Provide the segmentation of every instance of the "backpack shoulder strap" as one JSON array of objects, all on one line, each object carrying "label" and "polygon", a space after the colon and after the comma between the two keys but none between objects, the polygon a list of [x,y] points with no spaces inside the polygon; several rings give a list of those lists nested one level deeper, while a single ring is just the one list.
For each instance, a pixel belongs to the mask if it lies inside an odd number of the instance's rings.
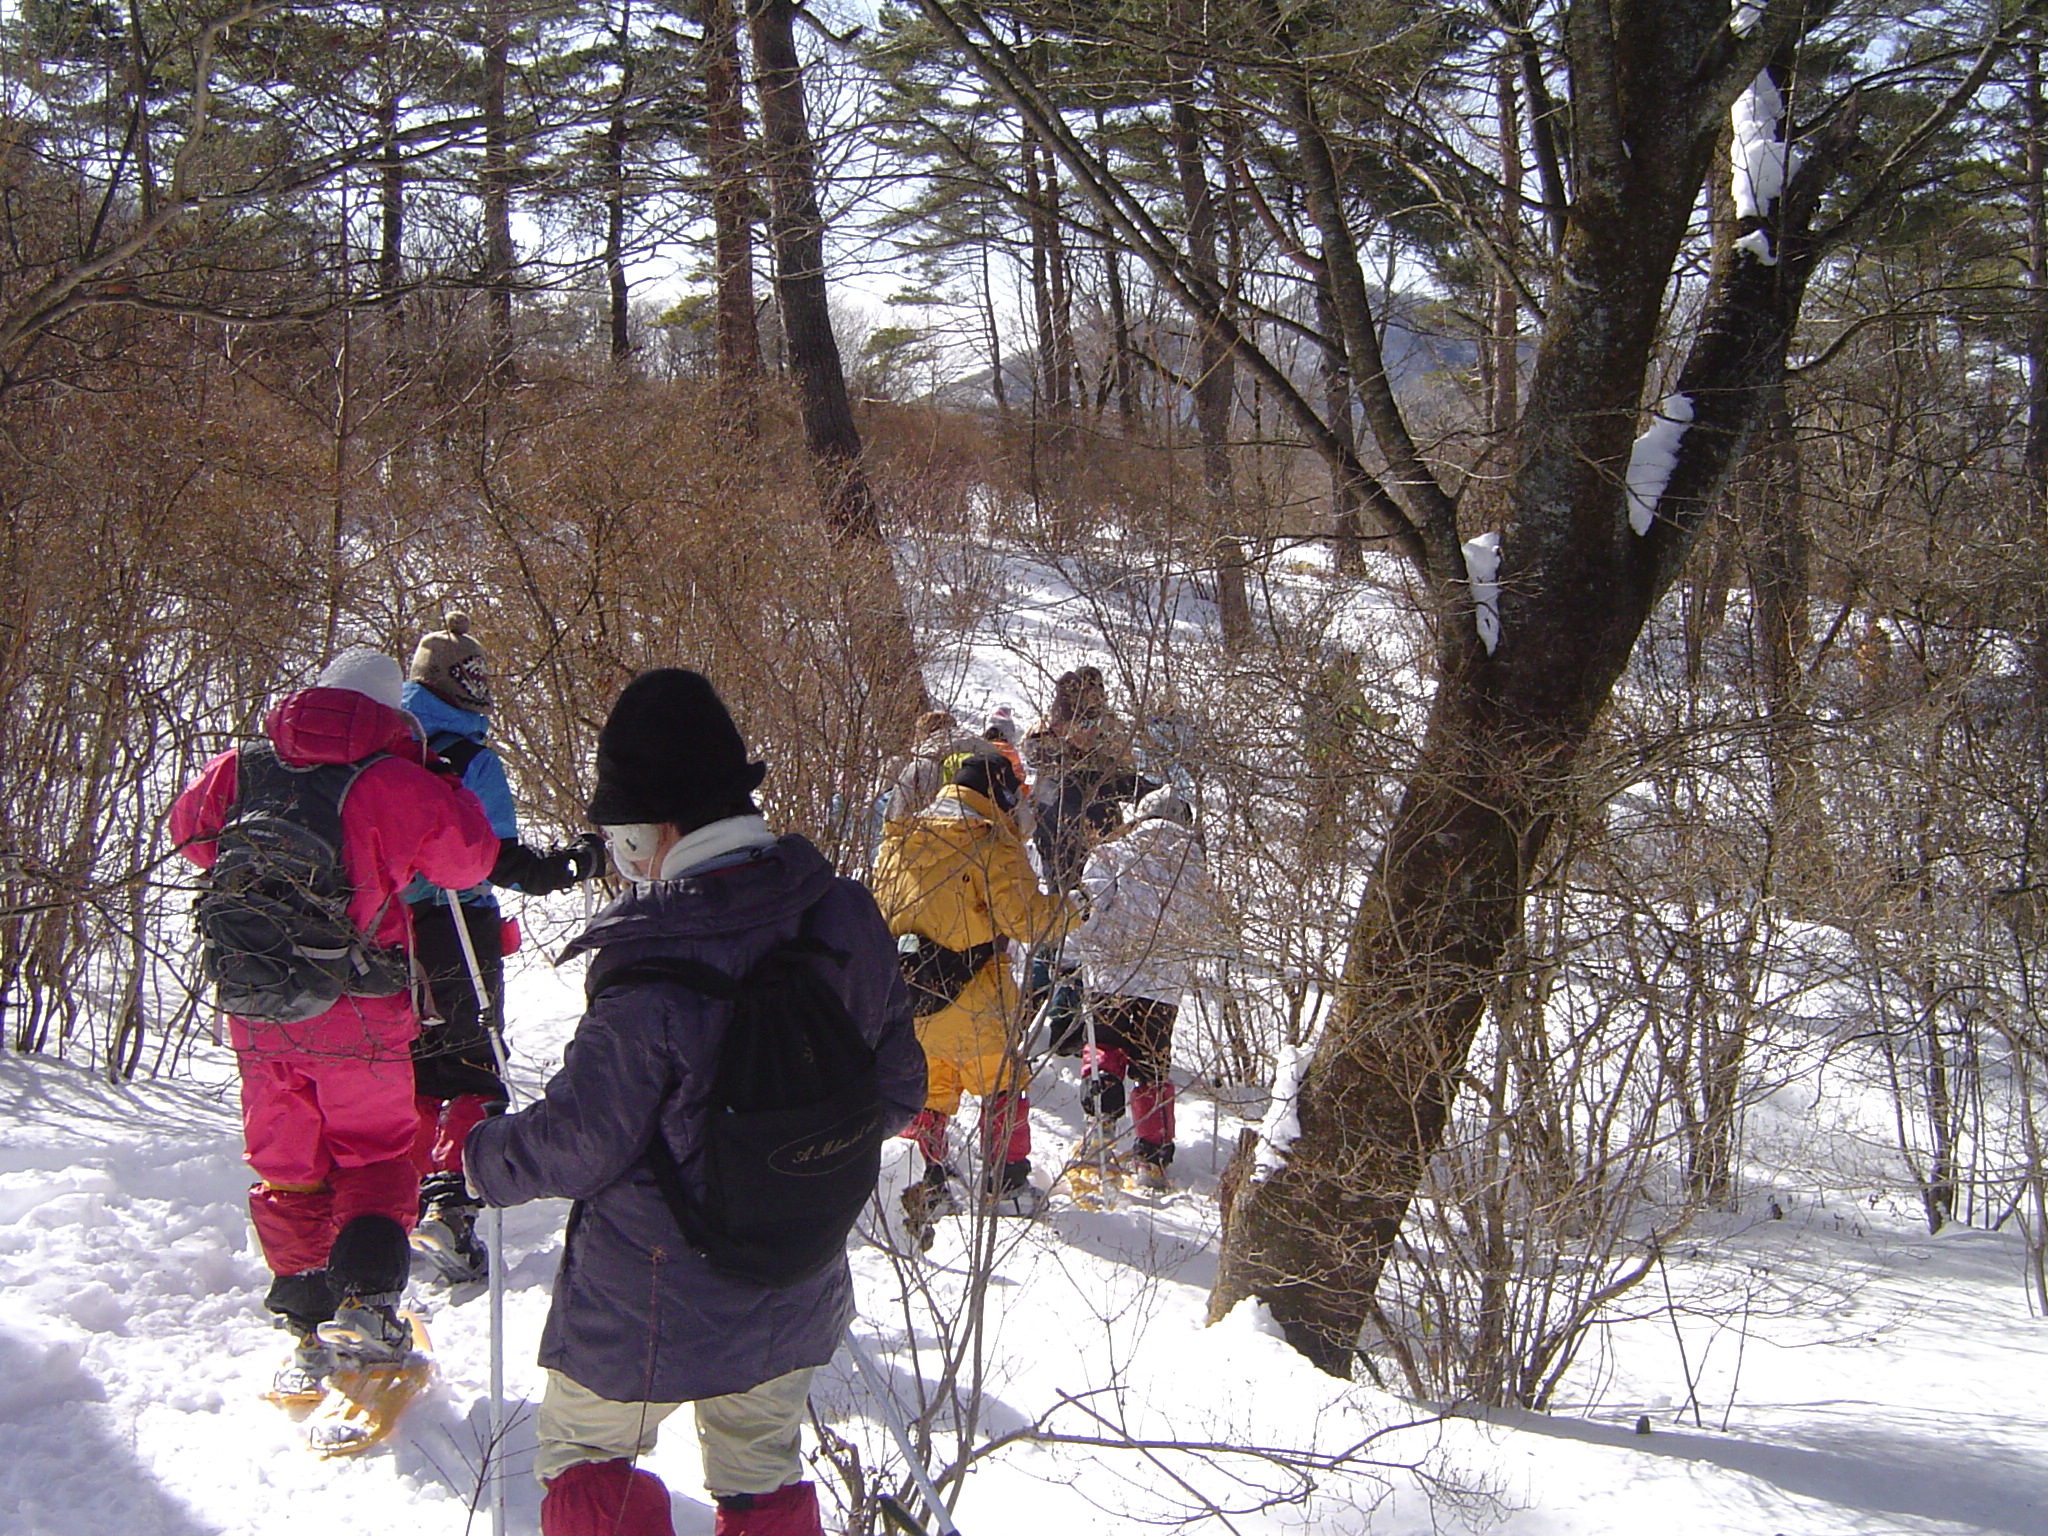
[{"label": "backpack shoulder strap", "polygon": [[243,744],[237,750],[237,784],[234,804],[238,810],[249,804],[268,810],[278,809],[278,803],[304,804],[304,785],[333,783],[332,801],[335,812],[361,773],[391,754],[378,750],[352,762],[318,764],[295,768],[284,762],[271,742],[261,739]]},{"label": "backpack shoulder strap", "polygon": [[363,764],[327,764],[296,768],[284,762],[268,740],[258,740],[238,748],[236,790],[225,832],[237,830],[235,824],[277,816],[321,839],[338,859],[341,845],[340,806]]},{"label": "backpack shoulder strap", "polygon": [[[616,968],[593,972],[585,1001],[590,1002],[619,987],[664,981],[673,982],[721,1001],[733,1001],[745,986],[746,978],[736,978],[703,962],[677,957],[660,957],[624,963]],[[821,901],[804,910],[797,935],[772,947],[762,959],[781,953],[813,954],[825,957],[841,969],[849,962],[850,954],[825,944],[814,934],[814,916]]]},{"label": "backpack shoulder strap", "polygon": [[821,897],[802,911],[798,933],[792,938],[777,945],[771,953],[778,951],[817,955],[827,958],[839,969],[844,969],[851,957],[848,952],[828,946],[815,934],[816,915],[825,898]]},{"label": "backpack shoulder strap", "polygon": [[236,750],[237,772],[235,792],[230,811],[235,815],[245,814],[251,809],[267,809],[272,800],[284,798],[290,770],[286,768],[270,742],[261,738],[240,745]]},{"label": "backpack shoulder strap", "polygon": [[739,983],[725,973],[705,963],[678,957],[632,961],[595,975],[586,1000],[592,1002],[615,989],[657,982],[673,982],[718,1000],[730,1000],[738,995]]}]

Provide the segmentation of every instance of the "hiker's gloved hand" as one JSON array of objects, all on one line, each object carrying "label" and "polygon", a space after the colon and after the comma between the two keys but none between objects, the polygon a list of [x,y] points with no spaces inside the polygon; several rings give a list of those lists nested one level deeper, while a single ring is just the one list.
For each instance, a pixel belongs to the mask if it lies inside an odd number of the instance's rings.
[{"label": "hiker's gloved hand", "polygon": [[564,851],[568,854],[572,883],[580,883],[597,877],[605,871],[608,849],[601,833],[586,832]]},{"label": "hiker's gloved hand", "polygon": [[527,895],[545,895],[567,888],[588,876],[578,871],[590,867],[587,846],[583,840],[543,852],[520,843],[515,839],[503,839],[500,846],[500,855],[490,875],[492,884],[515,889]]}]

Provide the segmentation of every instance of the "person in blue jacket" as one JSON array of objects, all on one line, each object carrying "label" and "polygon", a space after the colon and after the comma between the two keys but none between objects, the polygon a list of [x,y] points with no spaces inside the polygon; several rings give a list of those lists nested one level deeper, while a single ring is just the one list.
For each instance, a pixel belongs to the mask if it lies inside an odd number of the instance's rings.
[{"label": "person in blue jacket", "polygon": [[480,800],[501,845],[489,879],[460,893],[460,905],[488,997],[478,999],[447,893],[418,880],[403,893],[412,907],[415,953],[440,1023],[424,1026],[412,1044],[419,1123],[413,1159],[421,1178],[421,1213],[412,1242],[450,1285],[486,1279],[489,1255],[473,1231],[477,1206],[463,1188],[463,1149],[471,1128],[508,1102],[490,1036],[503,1028],[502,988],[506,930],[494,890],[501,886],[534,895],[547,894],[598,874],[603,864],[603,845],[594,836],[544,852],[519,841],[514,804],[501,760],[485,741],[492,701],[484,655],[463,612],[447,614],[445,630],[423,635],[413,657],[401,704],[419,721],[428,745]]}]

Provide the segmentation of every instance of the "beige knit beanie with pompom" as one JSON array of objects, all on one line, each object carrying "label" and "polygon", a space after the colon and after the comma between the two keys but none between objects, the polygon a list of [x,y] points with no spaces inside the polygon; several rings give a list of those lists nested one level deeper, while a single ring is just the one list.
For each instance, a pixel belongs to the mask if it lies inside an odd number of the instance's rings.
[{"label": "beige knit beanie with pompom", "polygon": [[466,614],[458,611],[445,615],[446,630],[422,635],[411,662],[409,677],[457,708],[485,715],[493,708],[482,646],[469,635],[470,621]]}]

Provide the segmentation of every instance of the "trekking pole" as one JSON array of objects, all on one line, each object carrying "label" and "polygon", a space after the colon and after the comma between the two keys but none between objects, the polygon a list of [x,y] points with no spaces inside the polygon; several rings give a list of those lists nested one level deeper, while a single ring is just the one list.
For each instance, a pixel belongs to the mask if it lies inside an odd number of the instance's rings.
[{"label": "trekking pole", "polygon": [[[502,1209],[492,1204],[486,1210],[487,1245],[493,1257],[488,1265],[489,1448],[484,1461],[490,1477],[490,1516],[492,1536],[506,1536],[504,1475],[499,1463],[503,1442],[503,1274],[505,1262]],[[447,890],[454,923],[498,1074],[509,1106],[513,1093],[500,1028],[493,1026],[490,997],[458,892]]]},{"label": "trekking pole", "polygon": [[849,1353],[871,1394],[879,1403],[886,1423],[906,1460],[909,1472],[929,1507],[943,1536],[961,1536],[928,1471],[914,1449],[908,1430],[897,1403],[865,1343],[850,1330],[845,1337]]},{"label": "trekking pole", "polygon": [[[1020,1054],[1027,1082],[1034,1080],[1055,1052],[1051,1020],[1060,992],[1061,964],[1067,935],[1062,934],[1053,941],[1047,960],[1047,988],[1022,1036]],[[1033,949],[1043,949],[1043,945],[1033,945]]]},{"label": "trekking pole", "polygon": [[1088,1122],[1085,1144],[1092,1144],[1096,1169],[1098,1195],[1107,1203],[1113,1133],[1107,1126],[1101,1108],[1106,1072],[1098,1041],[1096,1009],[1092,997],[1082,999],[1082,1018],[1085,1054],[1084,1084],[1093,1084],[1096,1093],[1090,1103],[1084,1090],[1084,1115]]}]

